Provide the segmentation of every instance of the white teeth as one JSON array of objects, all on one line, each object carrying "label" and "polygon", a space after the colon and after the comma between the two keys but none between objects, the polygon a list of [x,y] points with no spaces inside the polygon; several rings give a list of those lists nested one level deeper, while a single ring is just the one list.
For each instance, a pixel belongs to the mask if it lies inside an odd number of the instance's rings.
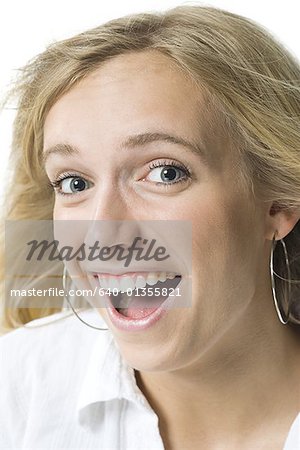
[{"label": "white teeth", "polygon": [[[123,276],[125,277],[121,277],[120,282],[120,286],[121,292],[127,291],[129,289],[134,289],[135,285],[133,278],[129,276]],[[110,278],[112,278],[111,276]]]},{"label": "white teeth", "polygon": [[102,275],[101,275],[99,276],[98,277],[99,281],[102,288],[107,289],[107,287],[108,289],[107,278]]},{"label": "white teeth", "polygon": [[107,279],[108,286],[109,286],[111,290],[116,289],[119,291],[120,289],[120,283],[118,278],[117,277],[109,276]]},{"label": "white teeth", "polygon": [[167,276],[168,279],[174,279],[176,275],[176,273],[168,273]]},{"label": "white teeth", "polygon": [[99,283],[102,288],[111,290],[116,289],[121,292],[136,288],[140,289],[146,287],[146,285],[151,286],[155,285],[158,281],[163,282],[169,279],[174,279],[177,273],[156,272],[149,272],[146,277],[142,275],[127,276],[125,275],[121,277],[116,277],[112,275],[108,276],[104,276],[100,273],[98,276]]},{"label": "white teeth", "polygon": [[152,286],[156,284],[158,280],[158,274],[157,274],[153,272],[149,272],[148,276],[147,277],[147,284],[150,286]]},{"label": "white teeth", "polygon": [[167,277],[167,276],[166,272],[161,272],[159,275],[159,281],[163,282],[166,281]]},{"label": "white teeth", "polygon": [[136,279],[135,286],[140,289],[145,287],[146,285],[146,280],[144,276],[138,275]]}]

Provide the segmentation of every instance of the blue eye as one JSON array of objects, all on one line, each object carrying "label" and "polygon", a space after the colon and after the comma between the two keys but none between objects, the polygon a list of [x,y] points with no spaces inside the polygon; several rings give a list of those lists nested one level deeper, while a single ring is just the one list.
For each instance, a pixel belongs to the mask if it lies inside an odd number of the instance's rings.
[{"label": "blue eye", "polygon": [[[187,182],[191,177],[191,170],[188,168],[174,161],[169,161],[165,160],[163,161],[156,161],[151,163],[148,167],[150,171],[150,176],[155,178],[146,177],[157,186],[162,186],[166,188],[178,183]],[[50,182],[50,186],[60,195],[66,195],[68,196],[79,195],[91,187],[93,184],[78,174],[74,173],[63,173],[56,179]]]},{"label": "blue eye", "polygon": [[64,195],[70,195],[82,192],[89,188],[91,184],[87,180],[82,177],[75,174],[63,174],[55,180],[50,182],[50,185],[55,189],[56,189],[59,194]]},{"label": "blue eye", "polygon": [[[150,175],[154,175],[155,177],[149,180],[155,182],[156,185],[160,185],[167,186],[186,181],[191,177],[191,173],[189,169],[173,161],[170,162],[166,161],[161,162],[155,162],[150,164],[148,168],[152,171]],[[156,174],[156,180],[155,178]]]}]

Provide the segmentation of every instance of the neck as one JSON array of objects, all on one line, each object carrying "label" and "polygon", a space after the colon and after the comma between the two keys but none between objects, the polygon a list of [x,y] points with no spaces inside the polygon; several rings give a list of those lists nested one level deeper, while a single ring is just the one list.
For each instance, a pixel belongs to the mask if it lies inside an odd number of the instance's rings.
[{"label": "neck", "polygon": [[136,372],[137,384],[158,416],[163,429],[177,433],[185,429],[196,431],[210,443],[220,438],[222,442],[230,436],[244,435],[262,427],[262,433],[276,423],[280,424],[282,434],[286,434],[293,420],[300,411],[300,398],[298,386],[300,375],[300,327],[292,324],[284,325],[279,322],[272,303],[272,297],[263,302],[251,302],[240,318],[211,346],[191,364],[177,370],[164,372]]}]

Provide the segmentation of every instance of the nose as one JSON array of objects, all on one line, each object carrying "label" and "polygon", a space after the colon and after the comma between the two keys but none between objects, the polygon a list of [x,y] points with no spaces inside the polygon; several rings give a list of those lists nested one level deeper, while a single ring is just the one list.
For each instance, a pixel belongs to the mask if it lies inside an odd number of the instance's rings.
[{"label": "nose", "polygon": [[99,220],[130,220],[131,218],[130,212],[128,210],[129,208],[123,193],[120,190],[116,184],[111,182],[106,182],[106,184],[99,187],[92,201],[92,212],[91,210],[90,220],[94,221]]},{"label": "nose", "polygon": [[85,240],[87,244],[99,241],[100,246],[108,247],[118,245],[128,246],[139,233],[139,226],[131,212],[130,206],[124,197],[124,195],[117,186],[112,183],[107,183],[106,185],[99,188],[95,194],[92,204],[92,209],[91,218],[88,225],[88,231]]}]

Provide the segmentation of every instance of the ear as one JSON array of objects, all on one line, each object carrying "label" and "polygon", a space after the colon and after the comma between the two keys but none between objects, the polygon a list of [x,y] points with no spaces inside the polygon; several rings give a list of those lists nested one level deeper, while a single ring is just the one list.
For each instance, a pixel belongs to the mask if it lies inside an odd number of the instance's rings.
[{"label": "ear", "polygon": [[288,209],[279,208],[275,201],[270,206],[270,202],[268,205],[266,225],[266,238],[272,240],[275,233],[275,240],[280,240],[287,236],[292,230],[300,219],[300,207],[296,207]]}]

